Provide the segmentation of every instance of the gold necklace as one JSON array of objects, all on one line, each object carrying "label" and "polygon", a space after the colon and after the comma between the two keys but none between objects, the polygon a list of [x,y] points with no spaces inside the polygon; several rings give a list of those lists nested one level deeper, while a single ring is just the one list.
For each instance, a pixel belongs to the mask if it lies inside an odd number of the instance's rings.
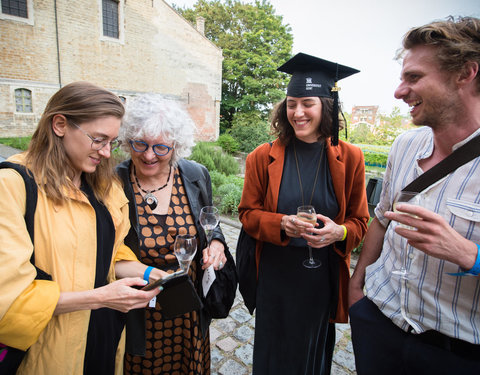
[{"label": "gold necklace", "polygon": [[[295,139],[293,143],[294,149],[294,154],[296,165],[297,174],[302,198],[302,205],[305,205],[304,200],[304,195],[303,188],[300,175],[298,161],[296,150]],[[318,177],[320,165],[322,161],[324,152],[324,150],[322,150],[316,172],[313,186],[312,191],[309,202],[309,206],[311,204],[315,190],[316,185]]]}]

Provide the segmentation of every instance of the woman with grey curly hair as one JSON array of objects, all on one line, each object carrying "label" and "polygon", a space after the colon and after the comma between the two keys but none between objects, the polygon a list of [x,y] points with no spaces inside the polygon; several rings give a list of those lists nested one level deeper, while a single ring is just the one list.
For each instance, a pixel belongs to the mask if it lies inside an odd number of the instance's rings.
[{"label": "woman with grey curly hair", "polygon": [[[195,125],[189,115],[182,107],[179,102],[172,99],[168,99],[156,94],[145,94],[134,99],[127,106],[127,111],[122,123],[119,135],[119,140],[121,140],[123,150],[127,152],[131,152],[131,140],[139,140],[145,137],[155,138],[162,135],[163,142],[173,144],[172,153],[169,159],[171,165],[175,166],[180,158],[184,158],[190,156],[191,150],[195,144],[194,139]],[[137,148],[144,148],[139,143]]]},{"label": "woman with grey curly hair", "polygon": [[[212,264],[215,270],[221,269],[227,261],[225,254],[227,246],[219,225],[214,231],[209,248],[199,221],[200,208],[212,205],[212,192],[210,175],[205,167],[184,158],[190,155],[194,142],[195,125],[187,112],[178,101],[170,100],[154,94],[145,94],[135,98],[128,103],[119,136],[125,150],[132,156],[117,167],[118,174],[123,182],[125,194],[129,200],[131,228],[124,243],[131,248],[142,263],[172,273],[181,269],[173,251],[176,235],[187,234],[196,236],[199,250],[190,266],[189,274],[200,296],[202,294],[202,272]],[[170,319],[163,316],[161,307],[157,302],[154,308],[137,309],[127,316],[127,337],[125,361],[125,374],[141,374],[155,369],[163,374],[183,373],[188,374],[210,374],[210,349],[208,327],[211,320],[209,312],[204,308]],[[148,273],[143,277],[148,280]]]}]

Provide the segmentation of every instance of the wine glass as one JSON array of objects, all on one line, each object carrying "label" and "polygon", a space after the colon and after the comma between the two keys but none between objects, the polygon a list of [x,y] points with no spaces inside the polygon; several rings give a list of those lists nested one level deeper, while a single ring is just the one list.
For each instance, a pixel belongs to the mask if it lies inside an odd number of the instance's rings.
[{"label": "wine glass", "polygon": [[174,252],[182,270],[187,274],[191,262],[196,254],[197,246],[197,242],[195,236],[186,234],[182,235],[177,235],[175,239],[174,248]]},{"label": "wine glass", "polygon": [[217,208],[213,206],[206,206],[201,209],[199,219],[201,225],[204,230],[207,237],[207,247],[209,247],[212,239],[214,229],[216,228],[219,222],[219,213]]},{"label": "wine glass", "polygon": [[[317,221],[315,209],[312,205],[307,205],[303,206],[299,206],[297,209],[297,219],[306,222],[310,223],[315,226]],[[308,246],[309,254],[309,258],[304,261],[303,264],[306,268],[317,268],[321,266],[321,261],[313,258],[312,250],[311,246]]]},{"label": "wine glass", "polygon": [[[393,211],[399,213],[413,217],[418,219],[418,216],[402,212],[397,210],[397,204],[404,203],[422,206],[423,204],[423,196],[417,192],[405,191],[401,191],[396,194],[394,200],[393,207]],[[407,279],[411,278],[408,269],[408,258],[410,245],[407,244],[406,246],[403,246],[403,254],[402,264],[399,269],[394,269],[390,272],[393,274],[399,276],[403,279]],[[400,223],[399,222],[397,226],[411,230],[416,230],[416,228]]]}]

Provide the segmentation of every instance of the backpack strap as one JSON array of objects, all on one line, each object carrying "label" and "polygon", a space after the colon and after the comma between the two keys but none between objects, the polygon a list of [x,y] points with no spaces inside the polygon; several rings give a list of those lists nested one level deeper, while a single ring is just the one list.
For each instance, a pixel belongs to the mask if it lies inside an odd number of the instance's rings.
[{"label": "backpack strap", "polygon": [[[37,204],[38,194],[38,190],[37,185],[30,170],[29,170],[24,166],[19,164],[6,161],[0,162],[0,169],[8,168],[17,171],[22,177],[25,183],[26,197],[25,223],[33,245],[34,243],[34,217]],[[30,260],[37,270],[37,275],[36,279],[52,280],[51,276],[42,270],[35,266],[34,252],[33,252]]]},{"label": "backpack strap", "polygon": [[0,163],[0,169],[6,168],[13,169],[17,171],[21,175],[24,180],[26,192],[26,203],[25,220],[26,224],[32,243],[34,242],[34,216],[36,208],[37,202],[37,186],[33,177],[31,173],[25,166],[18,164],[6,161]]}]

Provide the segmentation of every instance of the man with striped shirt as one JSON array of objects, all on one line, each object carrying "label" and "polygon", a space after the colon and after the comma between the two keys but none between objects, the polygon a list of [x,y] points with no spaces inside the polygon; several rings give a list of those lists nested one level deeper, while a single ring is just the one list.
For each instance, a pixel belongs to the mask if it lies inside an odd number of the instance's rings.
[{"label": "man with striped shirt", "polygon": [[[420,175],[437,164],[459,147],[480,134],[480,20],[472,17],[459,17],[435,22],[412,29],[406,34],[403,41],[401,82],[394,95],[412,107],[411,116],[414,124],[423,126],[405,133],[396,139],[391,149],[385,174],[382,193],[364,242],[363,249],[350,283],[349,303],[353,343],[358,374],[480,374],[480,156],[468,162],[422,191],[422,206],[403,204],[397,206],[398,212],[391,212],[396,194]],[[407,279],[392,273],[405,264],[408,272]]]}]

